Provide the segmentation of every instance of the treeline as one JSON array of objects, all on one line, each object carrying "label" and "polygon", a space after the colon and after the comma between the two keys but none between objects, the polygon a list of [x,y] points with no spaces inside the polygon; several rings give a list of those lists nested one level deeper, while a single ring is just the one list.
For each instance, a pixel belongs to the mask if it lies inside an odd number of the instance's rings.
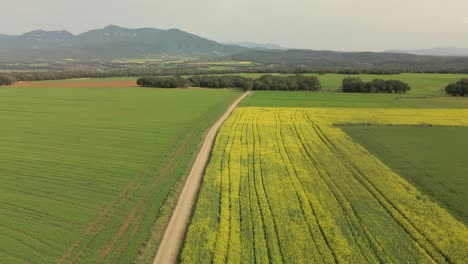
[{"label": "treeline", "polygon": [[312,73],[325,74],[342,74],[353,75],[364,74],[387,75],[394,75],[402,73],[468,73],[468,71],[412,71],[388,69],[353,67],[331,67],[285,66],[278,65],[276,66],[243,67],[231,70],[184,69],[163,69],[156,67],[144,66],[146,67],[131,67],[119,69],[106,70],[98,69],[93,69],[54,71],[37,71],[25,72],[27,71],[15,72],[13,71],[7,74],[19,81],[33,81],[56,80],[82,78],[99,78],[122,77],[159,76],[188,76],[201,75],[224,74],[256,73],[263,74],[272,74],[276,73],[283,74],[308,74]]},{"label": "treeline", "polygon": [[309,76],[296,75],[292,76],[283,76],[265,75],[255,80],[241,76],[229,75],[216,76],[212,75],[205,75],[203,76],[193,76],[186,79],[179,76],[169,77],[142,77],[137,80],[137,84],[144,87],[174,88],[181,87],[192,87],[215,88],[239,88],[245,90],[264,90],[287,91],[317,91],[321,89],[321,85],[319,79],[314,76],[309,77]]},{"label": "treeline", "polygon": [[447,94],[455,96],[463,96],[468,95],[468,79],[461,79],[460,81],[447,85],[445,89]]},{"label": "treeline", "polygon": [[234,75],[220,75],[222,76],[214,75],[198,75],[187,78],[188,85],[192,87],[215,88],[240,88],[244,90],[252,90],[252,85],[253,81],[252,79]]},{"label": "treeline", "polygon": [[196,69],[162,69],[155,67],[143,67],[106,70],[91,69],[89,70],[75,70],[53,71],[33,71],[29,72],[25,71],[17,72],[12,71],[8,75],[19,81],[34,81],[57,80],[83,78],[99,78],[122,77],[157,76],[167,76],[182,75],[187,76],[217,74],[233,74],[248,73],[271,74],[277,73],[282,74],[307,74],[312,73],[325,74],[329,73],[346,74],[366,74],[387,75],[400,74],[402,71],[370,69],[334,68],[300,67],[288,67],[278,66],[270,67],[245,67],[233,70],[218,70]]},{"label": "treeline", "polygon": [[375,79],[369,82],[365,82],[360,78],[348,77],[343,80],[341,88],[343,92],[354,93],[405,93],[411,90],[411,87],[407,84],[401,81],[397,80],[389,80]]},{"label": "treeline", "polygon": [[280,76],[270,75],[264,75],[258,79],[253,82],[253,90],[268,90],[291,91],[319,91],[321,88],[321,84],[318,78],[314,76],[309,76],[297,75],[284,77]]},{"label": "treeline", "polygon": [[102,70],[83,70],[61,71],[30,72],[11,72],[7,74],[13,77],[19,81],[34,81],[57,80],[71,79],[84,78],[100,78],[123,77],[136,77],[146,75],[154,75],[158,72],[153,68],[141,69],[143,68],[136,68],[132,69],[128,69],[120,69],[104,71]]},{"label": "treeline", "polygon": [[423,56],[406,54],[390,53],[358,52],[344,52],[292,49],[294,50],[250,50],[226,57],[225,60],[246,61],[250,61],[266,65],[277,65],[289,67],[303,66],[310,68],[328,68],[351,69],[371,69],[420,73],[423,72],[434,72],[443,73],[447,72],[454,73],[464,73],[468,72],[468,57],[436,56]]},{"label": "treeline", "polygon": [[14,84],[16,81],[17,80],[13,77],[9,75],[0,74],[0,86],[6,86]]},{"label": "treeline", "polygon": [[137,81],[137,85],[144,87],[151,87],[170,88],[175,88],[184,87],[188,86],[187,80],[184,78],[179,76],[176,76],[172,77],[143,77],[138,79]]}]

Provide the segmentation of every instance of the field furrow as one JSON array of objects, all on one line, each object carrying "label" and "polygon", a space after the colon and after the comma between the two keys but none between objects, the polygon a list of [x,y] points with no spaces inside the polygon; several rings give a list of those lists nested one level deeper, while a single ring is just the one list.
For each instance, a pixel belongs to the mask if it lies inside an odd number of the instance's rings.
[{"label": "field furrow", "polygon": [[[468,228],[444,209],[427,197],[360,146],[350,140],[334,123],[362,123],[365,118],[371,123],[382,114],[381,124],[439,125],[446,126],[465,125],[468,112],[464,111],[456,117],[445,118],[451,110],[433,117],[425,110],[393,110],[392,115],[386,109],[373,111],[356,110],[357,119],[347,113],[340,116],[338,110],[260,108],[242,108],[237,110],[220,131],[205,176],[199,198],[180,258],[182,263],[356,263],[405,263],[409,262],[426,263],[463,263],[468,261]],[[223,248],[215,247],[210,242],[210,238],[224,241]],[[209,195],[217,189],[221,199]]]},{"label": "field furrow", "polygon": [[[206,130],[241,93],[234,91],[181,90],[123,88],[118,91],[104,88],[83,89],[57,88],[1,88],[0,95],[0,218],[0,263],[130,263],[137,258],[147,260],[153,258],[162,233],[157,233],[170,217],[170,204],[177,194],[181,182]],[[156,219],[160,226],[153,228]]]}]

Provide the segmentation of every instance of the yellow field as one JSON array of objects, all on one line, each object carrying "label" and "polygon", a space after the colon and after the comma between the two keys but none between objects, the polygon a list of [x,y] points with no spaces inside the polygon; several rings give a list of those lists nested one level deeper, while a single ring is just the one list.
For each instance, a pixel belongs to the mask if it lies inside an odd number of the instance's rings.
[{"label": "yellow field", "polygon": [[378,262],[389,263],[441,263],[445,262],[468,263],[468,228],[357,144],[332,124],[337,123],[423,124],[455,126],[468,124],[468,110],[398,110],[376,109],[314,109],[240,108],[232,115],[220,131],[203,184],[181,256],[182,263],[333,263],[337,262],[348,263]]}]

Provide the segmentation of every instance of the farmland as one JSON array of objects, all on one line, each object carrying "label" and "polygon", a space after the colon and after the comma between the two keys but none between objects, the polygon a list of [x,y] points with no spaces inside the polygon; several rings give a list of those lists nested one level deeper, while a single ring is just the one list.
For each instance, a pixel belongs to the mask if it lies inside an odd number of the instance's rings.
[{"label": "farmland", "polygon": [[[408,95],[420,96],[437,95],[445,95],[443,90],[446,85],[462,78],[468,78],[468,74],[430,74],[408,73],[404,73],[400,74],[390,75],[366,74],[358,74],[354,75],[340,74],[303,74],[307,76],[317,76],[320,80],[325,91],[337,91],[341,85],[342,80],[347,77],[358,77],[365,81],[370,81],[378,78],[387,80],[390,79],[399,80],[409,84],[412,88]],[[240,75],[244,77],[257,78],[264,74],[252,73],[247,73],[243,74],[233,74],[236,75]]]},{"label": "farmland", "polygon": [[242,103],[242,106],[281,107],[319,107],[334,108],[338,107],[355,108],[410,108],[414,109],[441,108],[468,108],[468,98],[464,98],[444,96],[417,97],[409,95],[383,94],[337,93],[329,92],[312,93],[308,92],[285,92],[263,91],[256,91]]},{"label": "farmland", "polygon": [[238,109],[225,124],[219,134],[205,176],[193,217],[181,255],[181,263],[333,263],[338,262],[351,263],[374,262],[419,263],[444,262],[465,263],[468,259],[468,228],[436,202],[388,167],[364,148],[351,140],[347,135],[333,124],[352,124],[373,123],[383,125],[413,125],[468,126],[468,109],[389,109],[367,108],[358,109],[344,108],[263,108],[250,107]]},{"label": "farmland", "polygon": [[[345,75],[319,74],[325,92],[252,92],[221,129],[205,177],[181,255],[182,263],[314,262],[444,262],[464,262],[468,257],[462,249],[468,247],[468,230],[463,221],[466,210],[462,194],[466,184],[455,174],[436,182],[413,173],[385,155],[397,155],[407,144],[399,139],[410,132],[403,132],[385,141],[364,132],[371,125],[379,125],[385,135],[387,129],[407,125],[412,129],[435,124],[451,131],[468,125],[468,99],[444,95],[442,88],[464,76],[435,74],[358,75],[365,80],[379,78],[404,80],[414,87],[408,94],[343,94],[336,91]],[[0,89],[0,157],[4,166],[0,167],[0,210],[3,218],[0,227],[0,258],[7,263],[29,262],[36,263],[128,263],[135,259],[137,263],[148,263],[155,253],[186,173],[204,132],[241,92],[230,90],[137,88],[133,77],[79,79],[20,83],[15,87]],[[448,166],[447,149],[440,140],[435,165],[433,175],[445,173]],[[425,167],[430,160],[421,160],[417,168]],[[382,154],[377,151],[383,147],[384,143],[389,150]],[[467,171],[462,165],[457,171]],[[244,74],[253,78],[260,75]],[[466,133],[458,132],[459,139]]]},{"label": "farmland", "polygon": [[[404,74],[388,75],[366,74],[351,75],[341,74],[303,74],[307,76],[317,76],[320,80],[324,91],[337,91],[341,85],[343,79],[349,76],[362,78],[365,81],[369,81],[377,78],[401,80],[410,85],[413,89],[408,93],[403,96],[417,97],[440,96],[446,97],[444,90],[446,85],[457,81],[463,78],[468,78],[468,74],[428,74],[402,73]],[[45,82],[83,82],[132,81],[136,82],[137,77],[115,77],[113,78],[99,78],[89,79],[91,78],[65,80],[47,81]],[[237,75],[250,78],[258,78],[265,74],[255,73],[238,73],[230,75]],[[221,63],[212,65],[213,66],[231,66],[227,61],[225,65]],[[395,97],[399,95],[394,95]]]},{"label": "farmland", "polygon": [[0,263],[131,263],[144,243],[148,238],[155,220],[169,216],[161,215],[161,209],[167,200],[178,191],[172,188],[181,181],[206,130],[241,93],[230,90],[219,90],[215,91],[178,89],[101,88],[97,87],[77,88],[58,87],[0,88],[0,197]]},{"label": "farmland", "polygon": [[401,176],[402,176],[446,207],[468,225],[468,207],[466,203],[468,199],[468,184],[466,158],[468,154],[468,142],[465,137],[468,133],[468,127],[463,127],[395,126],[346,126],[341,128],[357,142],[363,146],[375,155]]}]

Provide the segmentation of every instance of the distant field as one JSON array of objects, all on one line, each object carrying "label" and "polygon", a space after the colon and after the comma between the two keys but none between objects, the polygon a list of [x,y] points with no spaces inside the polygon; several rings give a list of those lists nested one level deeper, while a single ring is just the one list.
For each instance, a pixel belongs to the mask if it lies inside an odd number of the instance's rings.
[{"label": "distant field", "polygon": [[341,128],[357,142],[386,163],[389,167],[438,201],[453,212],[468,225],[468,166],[466,158],[468,154],[468,127],[428,127],[382,126],[345,126]]},{"label": "distant field", "polygon": [[59,83],[66,82],[78,83],[83,82],[106,82],[125,81],[135,81],[135,84],[137,79],[136,77],[113,77],[111,78],[86,78],[70,79],[56,80],[38,81],[36,82],[45,83],[52,83],[61,82]]},{"label": "distant field", "polygon": [[[468,78],[468,75],[458,74],[417,74],[407,73],[409,74],[387,75],[371,75],[367,74],[355,75],[331,74],[318,75],[316,74],[305,74],[308,75],[317,76],[320,80],[325,91],[337,91],[341,85],[342,80],[348,76],[359,77],[367,81],[378,78],[387,79],[394,79],[401,80],[408,83],[412,87],[412,91],[404,95],[393,95],[393,98],[397,97],[420,96],[441,96],[446,97],[444,90],[446,85],[457,81],[463,78]],[[136,81],[137,77],[118,77],[114,78],[79,79],[44,81],[45,82],[74,82],[125,81]],[[230,63],[224,64],[220,63],[212,66],[211,70],[224,70],[231,69]],[[258,78],[264,74],[248,73],[241,73],[239,74],[232,74],[252,78]]]},{"label": "distant field", "polygon": [[[426,74],[404,73],[405,74],[389,75],[383,75],[363,74],[355,75],[333,74],[325,74],[321,75],[315,74],[304,74],[308,76],[317,76],[320,80],[324,90],[333,91],[339,90],[343,79],[350,76],[353,77],[359,77],[366,81],[369,81],[377,78],[386,79],[394,79],[403,81],[409,84],[413,88],[407,95],[423,96],[432,95],[445,95],[444,89],[447,84],[455,82],[463,78],[468,78],[468,74]],[[243,74],[233,74],[251,78],[258,78],[264,74],[248,73]]]},{"label": "distant field", "polygon": [[0,90],[0,219],[0,263],[131,263],[148,237],[155,219],[161,217],[160,210],[174,185],[184,175],[205,131],[241,93],[229,90],[141,89],[137,88],[108,89],[102,88],[2,88]]},{"label": "distant field", "polygon": [[196,207],[180,258],[182,263],[418,263],[465,263],[468,258],[468,227],[410,183],[395,173],[365,149],[354,142],[343,132],[331,124],[340,123],[424,124],[461,126],[468,124],[468,110],[371,109],[295,108],[239,108],[222,127],[215,144],[212,157],[206,171]]},{"label": "distant field", "polygon": [[323,92],[316,93],[306,92],[285,92],[263,91],[256,91],[243,101],[242,106],[251,107],[249,106],[262,107],[337,107],[360,108],[468,108],[468,97],[461,98],[446,96],[429,97],[425,98],[408,96],[397,94],[370,94]]}]

